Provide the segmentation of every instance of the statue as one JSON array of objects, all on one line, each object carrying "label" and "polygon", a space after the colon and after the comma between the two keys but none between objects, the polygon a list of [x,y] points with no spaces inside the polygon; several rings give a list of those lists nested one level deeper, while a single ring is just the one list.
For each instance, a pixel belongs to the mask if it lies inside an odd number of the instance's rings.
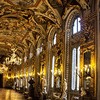
[{"label": "statue", "polygon": [[67,100],[67,83],[66,79],[64,79],[63,86],[63,87],[62,93],[61,100],[65,99],[63,100]]},{"label": "statue", "polygon": [[60,77],[58,75],[56,78],[56,88],[60,88]]},{"label": "statue", "polygon": [[43,76],[42,83],[42,91],[43,93],[46,92],[44,93],[48,92],[46,90],[47,86],[47,82],[45,76]]},{"label": "statue", "polygon": [[47,82],[45,76],[43,76],[42,81],[42,99],[45,100],[46,100],[47,90]]}]

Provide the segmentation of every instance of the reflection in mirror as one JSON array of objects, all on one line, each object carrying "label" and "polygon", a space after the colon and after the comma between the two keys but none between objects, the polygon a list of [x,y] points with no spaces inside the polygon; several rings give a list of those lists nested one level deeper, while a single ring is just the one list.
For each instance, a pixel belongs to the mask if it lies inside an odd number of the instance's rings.
[{"label": "reflection in mirror", "polygon": [[84,55],[84,65],[88,65],[92,62],[90,62],[91,58],[91,52],[89,51],[87,52],[85,52]]}]

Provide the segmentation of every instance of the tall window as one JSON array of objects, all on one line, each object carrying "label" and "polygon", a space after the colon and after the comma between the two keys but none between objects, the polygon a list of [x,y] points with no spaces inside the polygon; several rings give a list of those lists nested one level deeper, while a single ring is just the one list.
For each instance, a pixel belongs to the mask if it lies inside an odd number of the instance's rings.
[{"label": "tall window", "polygon": [[75,90],[75,87],[76,83],[75,85],[76,81],[76,48],[74,48],[72,52],[72,88],[71,86],[72,90]]},{"label": "tall window", "polygon": [[55,34],[53,38],[52,45],[55,45],[56,43],[56,38],[57,34]]},{"label": "tall window", "polygon": [[79,75],[80,61],[80,47],[76,48],[73,48],[72,53],[72,78],[71,83],[72,81],[71,85],[71,89],[74,90],[79,90]]},{"label": "tall window", "polygon": [[78,47],[77,52],[77,90],[79,90],[79,76],[80,72],[79,74],[80,68],[80,47]]},{"label": "tall window", "polygon": [[53,56],[52,59],[52,71],[51,69],[52,75],[51,86],[53,89],[54,85],[54,72],[55,60],[55,56]]},{"label": "tall window", "polygon": [[81,30],[81,26],[80,21],[81,20],[79,16],[78,18],[75,19],[73,27],[73,34],[74,34],[80,31]]},{"label": "tall window", "polygon": [[[79,90],[79,77],[80,63],[80,46],[76,48],[73,48],[72,51],[72,71],[71,84],[71,89],[74,90]],[[73,34],[75,34],[81,31],[81,26],[80,19],[81,21],[80,17],[77,17],[74,21],[73,26],[72,30],[73,28]]]}]

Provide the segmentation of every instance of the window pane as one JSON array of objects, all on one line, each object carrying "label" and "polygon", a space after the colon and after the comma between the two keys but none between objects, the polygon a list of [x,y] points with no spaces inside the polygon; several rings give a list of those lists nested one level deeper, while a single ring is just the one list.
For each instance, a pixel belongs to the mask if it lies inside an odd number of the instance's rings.
[{"label": "window pane", "polygon": [[79,78],[80,72],[79,74],[80,68],[80,47],[78,47],[77,53],[78,51],[77,55],[78,59],[77,57],[77,74],[78,72],[77,77],[77,90],[79,90]]},{"label": "window pane", "polygon": [[53,45],[57,44],[56,43],[56,35],[55,33],[53,40]]},{"label": "window pane", "polygon": [[54,85],[54,70],[55,60],[55,56],[53,56],[52,61],[52,71],[51,69],[52,75],[51,86],[53,89]]},{"label": "window pane", "polygon": [[76,20],[75,18],[73,29],[73,34],[74,34],[80,31],[81,29],[81,25],[80,20],[81,20],[79,16]]},{"label": "window pane", "polygon": [[74,48],[72,52],[72,78],[71,83],[72,81],[71,89],[74,90],[75,90],[76,82],[76,48]]},{"label": "window pane", "polygon": [[74,23],[73,30],[73,34],[77,33],[77,18]]},{"label": "window pane", "polygon": [[81,29],[81,25],[80,20],[82,19],[78,18],[78,33]]}]

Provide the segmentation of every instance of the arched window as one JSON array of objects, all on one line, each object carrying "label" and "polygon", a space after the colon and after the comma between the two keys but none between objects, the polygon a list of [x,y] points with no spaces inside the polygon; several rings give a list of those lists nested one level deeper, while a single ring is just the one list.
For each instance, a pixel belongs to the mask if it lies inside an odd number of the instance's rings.
[{"label": "arched window", "polygon": [[73,26],[73,34],[75,34],[79,32],[80,32],[81,28],[80,19],[81,21],[80,17],[79,17],[75,19]]},{"label": "arched window", "polygon": [[[79,87],[80,83],[79,85],[80,77],[79,73],[80,67],[80,42],[79,44],[80,38],[76,38],[79,37],[77,36],[81,34],[81,14],[82,14],[80,10],[75,8],[76,7],[70,7],[68,12],[68,14],[66,9],[66,14],[65,33],[66,31],[65,36],[66,36],[65,39],[65,46],[66,44],[65,48],[66,56],[65,54],[66,59],[65,74],[66,72],[65,76],[68,82],[68,85],[70,85],[69,89],[70,91],[69,96],[70,94],[69,99],[73,99],[71,98],[74,97],[77,94],[78,95],[79,91]],[[76,90],[77,92],[76,94]],[[75,95],[73,94],[75,93]]]},{"label": "arched window", "polygon": [[55,45],[56,43],[56,38],[57,34],[54,34],[53,41],[52,40],[52,45]]},{"label": "arched window", "polygon": [[[72,71],[71,84],[71,89],[74,90],[79,90],[79,76],[80,62],[80,46],[78,46],[72,49]],[[72,29],[73,29],[73,34],[72,32],[73,35],[81,31],[81,27],[80,20],[81,20],[80,17],[77,17],[74,21],[74,25]],[[77,45],[77,41],[76,44],[74,45]]]}]

